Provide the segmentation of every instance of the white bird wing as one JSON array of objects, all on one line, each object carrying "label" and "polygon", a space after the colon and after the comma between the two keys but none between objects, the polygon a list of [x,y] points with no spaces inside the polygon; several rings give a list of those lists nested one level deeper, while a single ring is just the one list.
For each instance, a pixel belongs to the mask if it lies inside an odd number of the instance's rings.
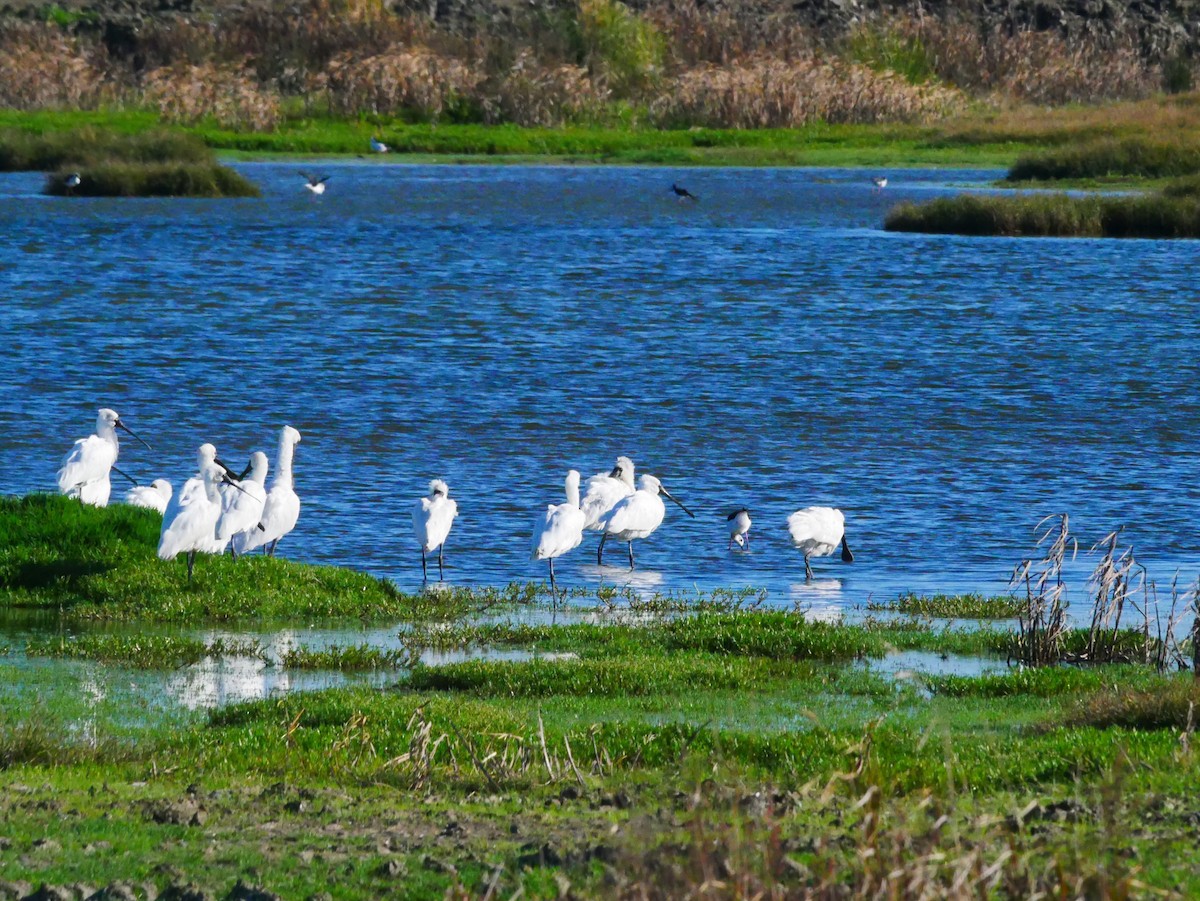
[{"label": "white bird wing", "polygon": [[827,546],[829,550],[817,551],[822,554],[828,554],[841,541],[844,534],[844,516],[840,510],[834,508],[814,506],[801,509],[790,515],[787,520],[788,530],[794,544],[798,547],[808,546],[812,548]]},{"label": "white bird wing", "polygon": [[164,513],[157,556],[169,561],[182,552],[201,549],[201,543],[214,541],[216,522],[221,510],[208,499],[203,479],[194,476],[186,482],[178,493],[174,494]]},{"label": "white bird wing", "polygon": [[58,482],[60,490],[65,493],[77,490],[79,486],[106,477],[117,457],[114,445],[95,434],[75,442],[72,448],[64,458],[63,464],[58,473]]},{"label": "white bird wing", "polygon": [[263,529],[251,528],[250,533],[258,533],[258,544],[265,544],[283,537],[292,531],[297,523],[300,510],[300,499],[290,487],[275,485],[265,499],[261,522]]},{"label": "white bird wing", "polygon": [[662,523],[665,513],[665,507],[659,498],[644,491],[638,491],[620,501],[604,519],[603,528],[607,533],[617,535],[628,532],[651,532]]},{"label": "white bird wing", "polygon": [[606,474],[598,474],[589,478],[586,484],[586,492],[579,505],[585,516],[585,528],[603,530],[602,518],[620,501],[633,493],[625,482]]},{"label": "white bird wing", "polygon": [[549,505],[544,515],[535,522],[533,541],[533,559],[545,559],[560,556],[573,549],[581,543],[585,526],[585,515],[581,509],[569,503]]},{"label": "white bird wing", "polygon": [[132,506],[157,510],[164,513],[168,502],[154,486],[135,486],[125,493],[124,499],[125,503]]},{"label": "white bird wing", "polygon": [[428,552],[437,549],[445,542],[457,513],[457,503],[448,497],[442,496],[432,499],[427,497],[420,500],[414,508],[414,532],[424,551]]},{"label": "white bird wing", "polygon": [[218,540],[225,541],[230,539],[236,534],[256,527],[263,517],[266,498],[266,491],[260,483],[251,480],[247,480],[239,483],[242,490],[229,486],[222,486],[229,489],[228,497],[222,490],[222,512],[217,527],[216,533]]}]

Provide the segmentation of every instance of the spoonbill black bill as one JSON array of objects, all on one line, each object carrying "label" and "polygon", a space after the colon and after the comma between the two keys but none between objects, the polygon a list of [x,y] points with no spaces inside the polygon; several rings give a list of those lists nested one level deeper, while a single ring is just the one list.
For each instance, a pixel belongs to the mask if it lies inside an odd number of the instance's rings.
[{"label": "spoonbill black bill", "polygon": [[554,559],[579,546],[582,541],[586,517],[580,506],[580,473],[572,468],[567,474],[565,481],[566,503],[548,506],[543,516],[538,519],[534,526],[532,556],[534,560],[548,560],[552,594],[557,598],[557,593],[554,569]]},{"label": "spoonbill black bill", "polygon": [[107,505],[111,492],[110,474],[118,457],[119,447],[116,429],[122,429],[148,448],[148,444],[130,430],[113,409],[103,408],[98,411],[95,433],[85,438],[77,440],[64,459],[57,476],[60,491],[67,496],[80,499],[81,503],[102,507]]},{"label": "spoonbill black bill", "polygon": [[633,540],[647,538],[661,525],[665,516],[665,506],[659,494],[665,495],[694,519],[694,514],[668,492],[659,479],[652,475],[641,475],[638,490],[619,501],[605,517],[604,526],[606,534],[628,543],[630,569],[634,569]]},{"label": "spoonbill black bill", "polygon": [[819,506],[813,506],[800,509],[787,518],[787,526],[793,545],[803,553],[807,580],[812,580],[813,574],[810,562],[811,557],[830,556],[840,544],[842,562],[851,563],[855,560],[845,539],[845,517],[839,509]]},{"label": "spoonbill black bill", "polygon": [[429,495],[418,500],[413,507],[413,523],[414,533],[421,547],[423,580],[428,580],[426,554],[438,550],[439,581],[443,581],[443,557],[444,545],[458,511],[456,502],[448,497],[448,484],[440,479],[434,479],[429,484]]}]

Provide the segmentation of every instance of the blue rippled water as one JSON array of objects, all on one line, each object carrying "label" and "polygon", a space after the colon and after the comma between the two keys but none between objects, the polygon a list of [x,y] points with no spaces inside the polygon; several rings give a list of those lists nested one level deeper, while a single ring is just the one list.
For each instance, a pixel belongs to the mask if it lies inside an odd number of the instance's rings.
[{"label": "blue rippled water", "polygon": [[[283,422],[302,430],[295,471],[304,506],[299,529],[279,546],[290,557],[360,567],[417,588],[421,570],[408,510],[432,476],[447,478],[462,510],[447,547],[448,582],[493,585],[545,576],[528,557],[531,523],[544,504],[560,500],[565,469],[599,472],[626,453],[698,512],[694,522],[669,506],[666,524],[639,548],[634,584],[665,589],[766,586],[775,602],[842,606],[907,590],[1001,590],[1043,515],[1067,511],[1085,543],[1120,525],[1160,582],[1200,572],[1196,440],[1200,354],[1194,242],[981,239],[889,234],[879,229],[888,205],[988,181],[996,172],[895,172],[882,195],[860,171],[820,170],[332,165],[328,194],[309,197],[293,163],[240,166],[265,189],[262,201],[57,200],[39,196],[40,175],[0,175],[0,293],[4,352],[0,404],[3,493],[49,490],[70,441],[91,431],[97,406],[112,406],[156,448],[153,455],[126,441],[120,465],[142,479],[188,477],[198,444],[211,440],[230,461],[273,446]],[[788,512],[816,502],[842,507],[858,562],[820,561],[811,586],[783,528]],[[620,584],[630,577],[619,567],[596,568],[593,536],[557,569],[564,584]],[[723,508],[749,504],[756,536],[752,553],[727,553]],[[675,179],[702,197],[699,205],[677,203],[668,189]]]}]

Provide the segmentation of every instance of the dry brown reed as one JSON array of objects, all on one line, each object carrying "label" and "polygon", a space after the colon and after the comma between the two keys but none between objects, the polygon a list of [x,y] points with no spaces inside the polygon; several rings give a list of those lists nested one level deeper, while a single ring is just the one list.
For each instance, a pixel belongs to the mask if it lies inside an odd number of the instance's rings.
[{"label": "dry brown reed", "polygon": [[590,79],[585,68],[566,64],[551,68],[541,67],[530,53],[523,51],[507,74],[501,79],[495,91],[482,99],[486,122],[509,122],[525,126],[554,126],[583,121],[594,121],[603,117],[605,105],[610,97],[610,92]]},{"label": "dry brown reed", "polygon": [[281,113],[281,99],[276,92],[259,84],[247,68],[205,64],[200,66],[180,65],[154,70],[145,77],[143,85],[145,101],[158,109],[165,121],[191,123],[210,118],[226,129],[269,130],[278,123]]},{"label": "dry brown reed", "polygon": [[963,106],[966,100],[958,92],[936,86],[914,86],[892,73],[877,72],[864,66],[814,58],[789,63],[769,58],[759,58],[725,68],[707,67],[686,72],[673,79],[649,105],[651,120],[662,126],[690,125],[743,128],[796,127],[817,120],[835,123],[924,121],[946,115]]},{"label": "dry brown reed", "polygon": [[26,110],[61,107],[92,109],[117,98],[121,81],[111,69],[101,45],[68,36],[53,26],[37,24],[9,24],[0,30],[0,107]]},{"label": "dry brown reed", "polygon": [[1048,526],[1037,539],[1036,546],[1046,548],[1041,560],[1027,559],[1016,567],[1010,581],[1012,588],[1025,588],[1025,608],[1018,620],[1017,657],[1024,665],[1039,666],[1056,663],[1061,659],[1067,628],[1066,607],[1066,587],[1063,570],[1069,555],[1073,560],[1078,550],[1077,540],[1070,534],[1068,514],[1044,518],[1037,527]]},{"label": "dry brown reed", "polygon": [[339,55],[330,62],[324,78],[330,112],[339,115],[356,115],[364,113],[395,115],[409,110],[423,118],[436,119],[457,105],[470,102],[484,78],[483,73],[452,57],[437,54],[426,48],[395,45],[380,53],[366,56],[350,52]]}]

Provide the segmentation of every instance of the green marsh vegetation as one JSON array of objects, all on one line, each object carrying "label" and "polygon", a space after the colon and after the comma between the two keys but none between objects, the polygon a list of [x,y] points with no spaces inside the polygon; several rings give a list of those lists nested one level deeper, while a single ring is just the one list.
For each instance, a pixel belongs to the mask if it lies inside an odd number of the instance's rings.
[{"label": "green marsh vegetation", "polygon": [[[211,897],[224,897],[240,878],[286,897],[503,897],[675,897],[721,881],[720,897],[905,894],[955,897],[965,879],[998,895],[1132,896],[1156,890],[1199,892],[1193,676],[1175,671],[1190,648],[1172,643],[1142,614],[1153,594],[1113,535],[1100,543],[1083,619],[1071,626],[1063,614],[1062,568],[1075,544],[1065,520],[1046,523],[1037,554],[1018,570],[1016,628],[947,629],[929,618],[989,599],[935,599],[934,608],[844,625],[807,621],[802,613],[765,609],[756,591],[667,599],[635,615],[607,588],[587,623],[478,622],[472,615],[545,604],[538,588],[514,586],[485,595],[460,590],[402,613],[404,597],[368,577],[268,559],[245,571],[204,559],[190,588],[178,567],[153,559],[157,519],[146,510],[88,508],[54,496],[0,502],[0,595],[5,605],[122,619],[120,640],[99,633],[37,641],[25,653],[66,653],[86,668],[56,679],[40,657],[32,670],[11,652],[0,663],[0,869],[5,880],[33,884],[150,885],[157,892],[191,882]],[[257,590],[266,613],[308,625],[318,614],[407,620],[399,651],[360,646],[298,648],[272,666],[397,669],[385,688],[343,687],[132,719],[115,689],[131,666],[168,668],[201,655],[256,655],[256,646],[172,637],[141,640],[137,622],[222,623]],[[904,649],[1008,658],[1025,665],[978,676],[879,671],[874,663]],[[444,666],[416,665],[411,653],[426,648],[518,649],[529,658],[473,659]],[[1195,604],[1192,594],[1172,592],[1162,603],[1171,621]],[[220,580],[236,604],[211,601],[210,587]],[[284,579],[301,585],[291,600],[274,596]],[[133,583],[143,583],[151,598],[138,601]]]}]

